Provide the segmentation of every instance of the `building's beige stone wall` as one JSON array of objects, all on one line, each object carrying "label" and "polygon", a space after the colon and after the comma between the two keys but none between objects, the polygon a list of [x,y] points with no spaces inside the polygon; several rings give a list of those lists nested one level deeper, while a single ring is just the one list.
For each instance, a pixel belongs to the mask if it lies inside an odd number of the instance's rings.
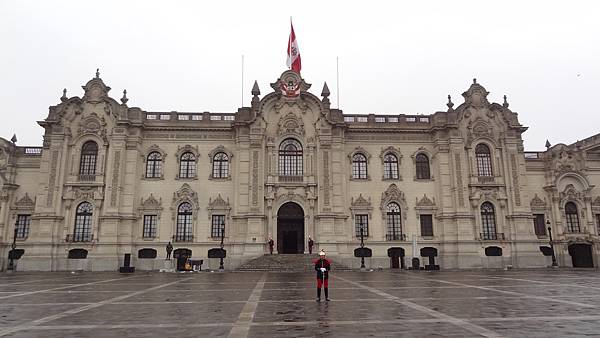
[{"label": "building's beige stone wall", "polygon": [[[539,247],[548,245],[547,235],[534,233],[533,216],[542,213],[552,226],[559,265],[572,266],[572,250],[577,246],[591,249],[594,266],[598,266],[598,215],[600,211],[600,193],[596,187],[600,181],[600,135],[569,145],[556,145],[543,152],[524,152],[522,135],[525,130],[507,104],[488,103],[486,90],[475,81],[463,95],[465,101],[455,108],[451,101],[448,110],[428,115],[348,115],[330,107],[326,86],[319,98],[307,90],[311,87],[296,74],[287,70],[272,86],[273,91],[261,98],[257,85],[253,90],[252,106],[240,108],[236,113],[206,113],[148,112],[127,105],[125,96],[120,103],[109,96],[109,89],[98,76],[86,83],[83,98],[63,96],[40,124],[45,130],[43,147],[21,147],[0,138],[0,267],[5,268],[17,215],[31,215],[30,235],[17,241],[17,248],[26,250],[17,267],[22,270],[115,270],[129,252],[137,269],[161,269],[166,243],[174,239],[178,205],[185,200],[193,205],[193,241],[174,243],[175,248],[191,248],[194,258],[207,260],[207,250],[218,246],[221,239],[211,237],[211,214],[225,215],[228,269],[266,252],[265,240],[271,235],[278,243],[277,212],[287,202],[297,203],[304,212],[304,238],[312,237],[318,246],[347,265],[358,266],[359,260],[352,253],[360,242],[355,235],[354,215],[368,213],[369,235],[365,240],[374,257],[367,259],[369,267],[390,267],[388,248],[403,248],[405,253],[404,263],[409,266],[415,240],[418,257],[422,248],[431,247],[437,250],[436,262],[442,269],[463,268],[543,267],[551,264],[550,258],[542,255]],[[300,178],[279,176],[278,147],[287,138],[295,138],[303,147],[303,174]],[[72,242],[77,205],[85,201],[93,204],[92,239],[86,242]],[[89,140],[98,143],[96,172],[92,179],[78,176],[82,145]],[[400,204],[403,239],[389,239],[385,206],[390,200]],[[482,238],[481,207],[485,201],[494,204],[497,239]],[[491,151],[493,177],[478,176],[475,147],[483,142]],[[230,176],[224,179],[212,178],[212,156],[218,151],[228,153]],[[180,156],[185,150],[196,154],[196,177],[178,178]],[[146,160],[152,150],[163,154],[161,178],[145,178]],[[390,151],[399,158],[399,179],[383,179],[383,156]],[[352,155],[359,151],[367,157],[368,179],[352,179]],[[431,179],[416,179],[415,156],[423,152],[429,159]],[[564,205],[571,201],[578,206],[579,231],[568,231]],[[158,214],[157,237],[143,238],[143,214]],[[419,216],[433,214],[433,236],[422,236]],[[88,259],[67,259],[69,250],[81,248],[88,251]],[[139,249],[157,249],[158,259],[137,259]],[[486,257],[485,249],[492,246],[502,248],[502,257]]]}]

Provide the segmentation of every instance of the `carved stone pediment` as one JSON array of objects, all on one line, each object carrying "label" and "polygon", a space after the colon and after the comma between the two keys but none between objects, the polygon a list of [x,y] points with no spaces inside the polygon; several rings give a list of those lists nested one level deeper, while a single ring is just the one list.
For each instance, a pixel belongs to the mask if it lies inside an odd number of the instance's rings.
[{"label": "carved stone pediment", "polygon": [[484,87],[477,83],[475,79],[474,79],[473,83],[467,91],[462,94],[465,99],[465,104],[470,107],[479,108],[487,107],[489,105],[489,101],[487,99],[488,93]]},{"label": "carved stone pediment", "polygon": [[419,200],[420,199],[416,198],[416,206],[419,207],[434,207],[436,206],[435,202],[435,198],[433,198],[433,200],[427,197],[425,193],[422,198]]},{"label": "carved stone pediment", "polygon": [[592,205],[596,207],[600,207],[600,196],[597,197],[593,200]]},{"label": "carved stone pediment", "polygon": [[397,202],[403,204],[404,206],[406,205],[406,201],[404,193],[398,188],[396,184],[391,184],[386,191],[382,193],[381,204],[381,209],[385,209],[388,203],[391,202]]},{"label": "carved stone pediment", "polygon": [[573,200],[583,201],[585,196],[582,192],[576,190],[572,184],[568,184],[565,188],[564,191],[559,194],[560,199],[564,202],[568,201]]},{"label": "carved stone pediment", "polygon": [[27,192],[25,195],[14,204],[14,208],[17,209],[34,209],[35,207],[35,201],[30,198]]},{"label": "carved stone pediment", "polygon": [[303,120],[290,111],[284,116],[281,117],[278,124],[278,134],[279,136],[287,134],[305,135],[305,132]]},{"label": "carved stone pediment", "polygon": [[532,199],[530,203],[530,207],[533,209],[544,209],[547,207],[547,203],[543,200],[536,194],[535,195],[533,199]]},{"label": "carved stone pediment", "polygon": [[86,85],[82,86],[85,92],[84,97],[83,95],[83,100],[92,103],[97,103],[103,101],[108,98],[108,93],[111,88],[105,85],[103,81],[99,78],[99,74],[97,71],[96,77],[89,81]]},{"label": "carved stone pediment", "polygon": [[351,206],[357,208],[361,207],[363,208],[367,207],[371,207],[371,199],[372,198],[368,197],[368,200],[363,197],[362,194],[359,194],[359,197],[355,199],[353,198],[351,198]]},{"label": "carved stone pediment", "polygon": [[215,199],[209,198],[209,204],[208,204],[210,209],[230,209],[229,199],[227,197],[227,201],[226,201],[222,198],[220,194],[218,194],[218,195]]},{"label": "carved stone pediment", "polygon": [[299,96],[301,92],[305,92],[309,89],[311,85],[306,83],[300,76],[299,74],[293,71],[289,70],[285,71],[275,83],[271,83],[271,87],[277,92],[283,96],[287,98],[295,98]]},{"label": "carved stone pediment", "polygon": [[198,197],[196,192],[191,188],[189,184],[185,183],[184,183],[181,188],[178,189],[173,195],[173,202],[174,204],[178,204],[178,202],[188,201],[194,203],[195,206],[198,206]]},{"label": "carved stone pediment", "polygon": [[100,135],[104,140],[106,137],[106,126],[107,124],[104,117],[99,117],[96,113],[92,113],[87,116],[82,118],[79,124],[78,130],[78,134],[81,135],[87,134]]},{"label": "carved stone pediment", "polygon": [[162,207],[162,198],[158,198],[160,199],[158,201],[152,194],[145,200],[142,198],[140,205],[141,208],[146,209],[161,209]]}]

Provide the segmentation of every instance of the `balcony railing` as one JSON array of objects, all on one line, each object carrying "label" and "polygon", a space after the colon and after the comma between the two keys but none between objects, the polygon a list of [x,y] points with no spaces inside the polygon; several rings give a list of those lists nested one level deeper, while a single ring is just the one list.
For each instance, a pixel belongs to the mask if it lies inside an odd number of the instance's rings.
[{"label": "balcony railing", "polygon": [[494,183],[495,181],[494,176],[478,176],[478,182],[483,184],[488,183]]},{"label": "balcony railing", "polygon": [[92,242],[93,240],[93,234],[67,234],[65,240],[67,242]]},{"label": "balcony railing", "polygon": [[303,182],[303,176],[300,175],[296,176],[286,176],[280,175],[279,178],[279,182]]},{"label": "balcony railing", "polygon": [[179,235],[174,236],[174,241],[177,242],[193,242],[194,235],[185,234],[181,234]]},{"label": "balcony railing", "polygon": [[80,174],[79,177],[79,181],[91,182],[95,181],[96,175],[94,174]]},{"label": "balcony railing", "polygon": [[386,235],[386,240],[389,241],[406,241],[406,234],[398,233],[389,233],[387,234]]},{"label": "balcony railing", "polygon": [[480,239],[483,240],[505,240],[505,238],[504,233],[490,233],[486,232],[484,233],[480,233]]}]

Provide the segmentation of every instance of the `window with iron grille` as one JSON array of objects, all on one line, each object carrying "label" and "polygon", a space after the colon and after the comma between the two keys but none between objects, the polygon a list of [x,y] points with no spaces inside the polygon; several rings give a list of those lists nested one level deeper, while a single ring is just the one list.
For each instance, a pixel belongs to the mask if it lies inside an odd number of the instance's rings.
[{"label": "window with iron grille", "polygon": [[211,236],[213,238],[220,238],[222,235],[222,231],[224,234],[225,220],[225,215],[212,215],[212,219]]},{"label": "window with iron grille", "polygon": [[213,178],[227,178],[229,175],[229,164],[228,155],[222,152],[218,152],[213,158]]},{"label": "window with iron grille", "polygon": [[83,144],[81,153],[80,164],[80,170],[79,172],[80,176],[94,176],[96,171],[96,162],[98,150],[97,144],[93,141],[89,141]]},{"label": "window with iron grille", "polygon": [[392,202],[387,205],[387,226],[388,238],[392,240],[402,240],[401,214],[400,207],[396,202]]},{"label": "window with iron grille", "polygon": [[87,202],[83,202],[78,205],[76,210],[75,227],[74,226],[73,241],[76,242],[86,242],[92,240],[92,223],[93,207],[91,203]]},{"label": "window with iron grille", "polygon": [[196,159],[195,155],[189,152],[183,153],[180,159],[180,169],[179,178],[194,178],[196,173]]},{"label": "window with iron grille", "polygon": [[279,176],[303,176],[303,153],[302,146],[297,140],[293,139],[286,139],[280,144],[279,151]]},{"label": "window with iron grille", "polygon": [[[398,179],[398,160],[396,156],[392,154],[386,154],[384,157],[384,179]],[[366,167],[366,162],[365,165]]]},{"label": "window with iron grille", "polygon": [[476,146],[475,151],[477,166],[478,172],[478,176],[493,176],[491,154],[489,147],[482,143]]},{"label": "window with iron grille", "polygon": [[432,215],[430,214],[421,214],[420,216],[421,236],[430,237],[434,236],[433,235],[433,228]]},{"label": "window with iron grille", "polygon": [[420,154],[417,154],[415,159],[416,165],[416,175],[417,179],[430,179],[431,175],[430,174],[430,168],[428,156],[422,153],[418,153]]},{"label": "window with iron grille", "polygon": [[534,225],[534,230],[536,235],[539,236],[546,236],[545,219],[545,215],[543,214],[534,214],[534,221],[533,219]]},{"label": "window with iron grille", "polygon": [[146,165],[146,178],[160,178],[161,176],[162,164],[162,155],[158,152],[152,152],[148,155]]},{"label": "window with iron grille", "polygon": [[157,222],[158,218],[157,215],[144,215],[143,222],[143,238],[154,238],[156,237],[157,227]]},{"label": "window with iron grille", "polygon": [[358,153],[352,156],[352,177],[355,179],[367,179],[367,161],[366,156],[360,153]]},{"label": "window with iron grille", "polygon": [[567,228],[567,232],[572,233],[579,233],[580,231],[580,226],[578,214],[578,209],[575,203],[571,202],[569,202],[565,204],[565,212]]},{"label": "window with iron grille", "polygon": [[184,202],[179,205],[178,210],[176,228],[175,241],[192,241],[192,206],[189,202]]},{"label": "window with iron grille", "polygon": [[496,223],[494,206],[489,202],[484,202],[481,206],[482,231],[482,239],[487,240],[493,240],[497,239],[497,230]]},{"label": "window with iron grille", "polygon": [[363,236],[368,238],[369,234],[368,221],[368,215],[366,214],[359,214],[355,215],[355,229],[356,237],[360,237],[361,233],[360,232],[361,227],[363,230]]},{"label": "window with iron grille", "polygon": [[30,230],[31,216],[32,215],[17,215],[16,226],[17,231],[16,234],[16,238],[19,239],[26,239],[28,236]]}]

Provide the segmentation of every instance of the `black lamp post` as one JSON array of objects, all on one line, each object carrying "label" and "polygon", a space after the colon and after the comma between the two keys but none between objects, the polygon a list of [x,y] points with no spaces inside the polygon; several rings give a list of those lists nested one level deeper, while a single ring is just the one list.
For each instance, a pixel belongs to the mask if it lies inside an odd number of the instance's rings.
[{"label": "black lamp post", "polygon": [[552,256],[552,267],[558,267],[558,266],[555,255],[554,247],[553,245],[552,232],[550,224],[550,220],[546,220],[548,221],[546,223],[549,235],[549,242],[551,250]]},{"label": "black lamp post", "polygon": [[14,271],[14,260],[16,245],[16,241],[18,230],[17,225],[18,227],[18,220],[15,224],[13,240],[11,247],[12,250],[11,251],[9,254],[9,264],[7,268],[7,270],[12,271]]},{"label": "black lamp post", "polygon": [[[361,242],[360,247],[363,248],[364,248],[364,225],[362,222],[360,225],[360,236]],[[365,260],[364,255],[361,255],[361,269],[365,269]]]},{"label": "black lamp post", "polygon": [[[221,221],[220,227],[221,233],[221,240],[220,247],[222,251],[224,247],[224,236],[225,226],[224,221]],[[224,270],[224,265],[223,258],[222,254],[220,260],[219,270]]]}]

